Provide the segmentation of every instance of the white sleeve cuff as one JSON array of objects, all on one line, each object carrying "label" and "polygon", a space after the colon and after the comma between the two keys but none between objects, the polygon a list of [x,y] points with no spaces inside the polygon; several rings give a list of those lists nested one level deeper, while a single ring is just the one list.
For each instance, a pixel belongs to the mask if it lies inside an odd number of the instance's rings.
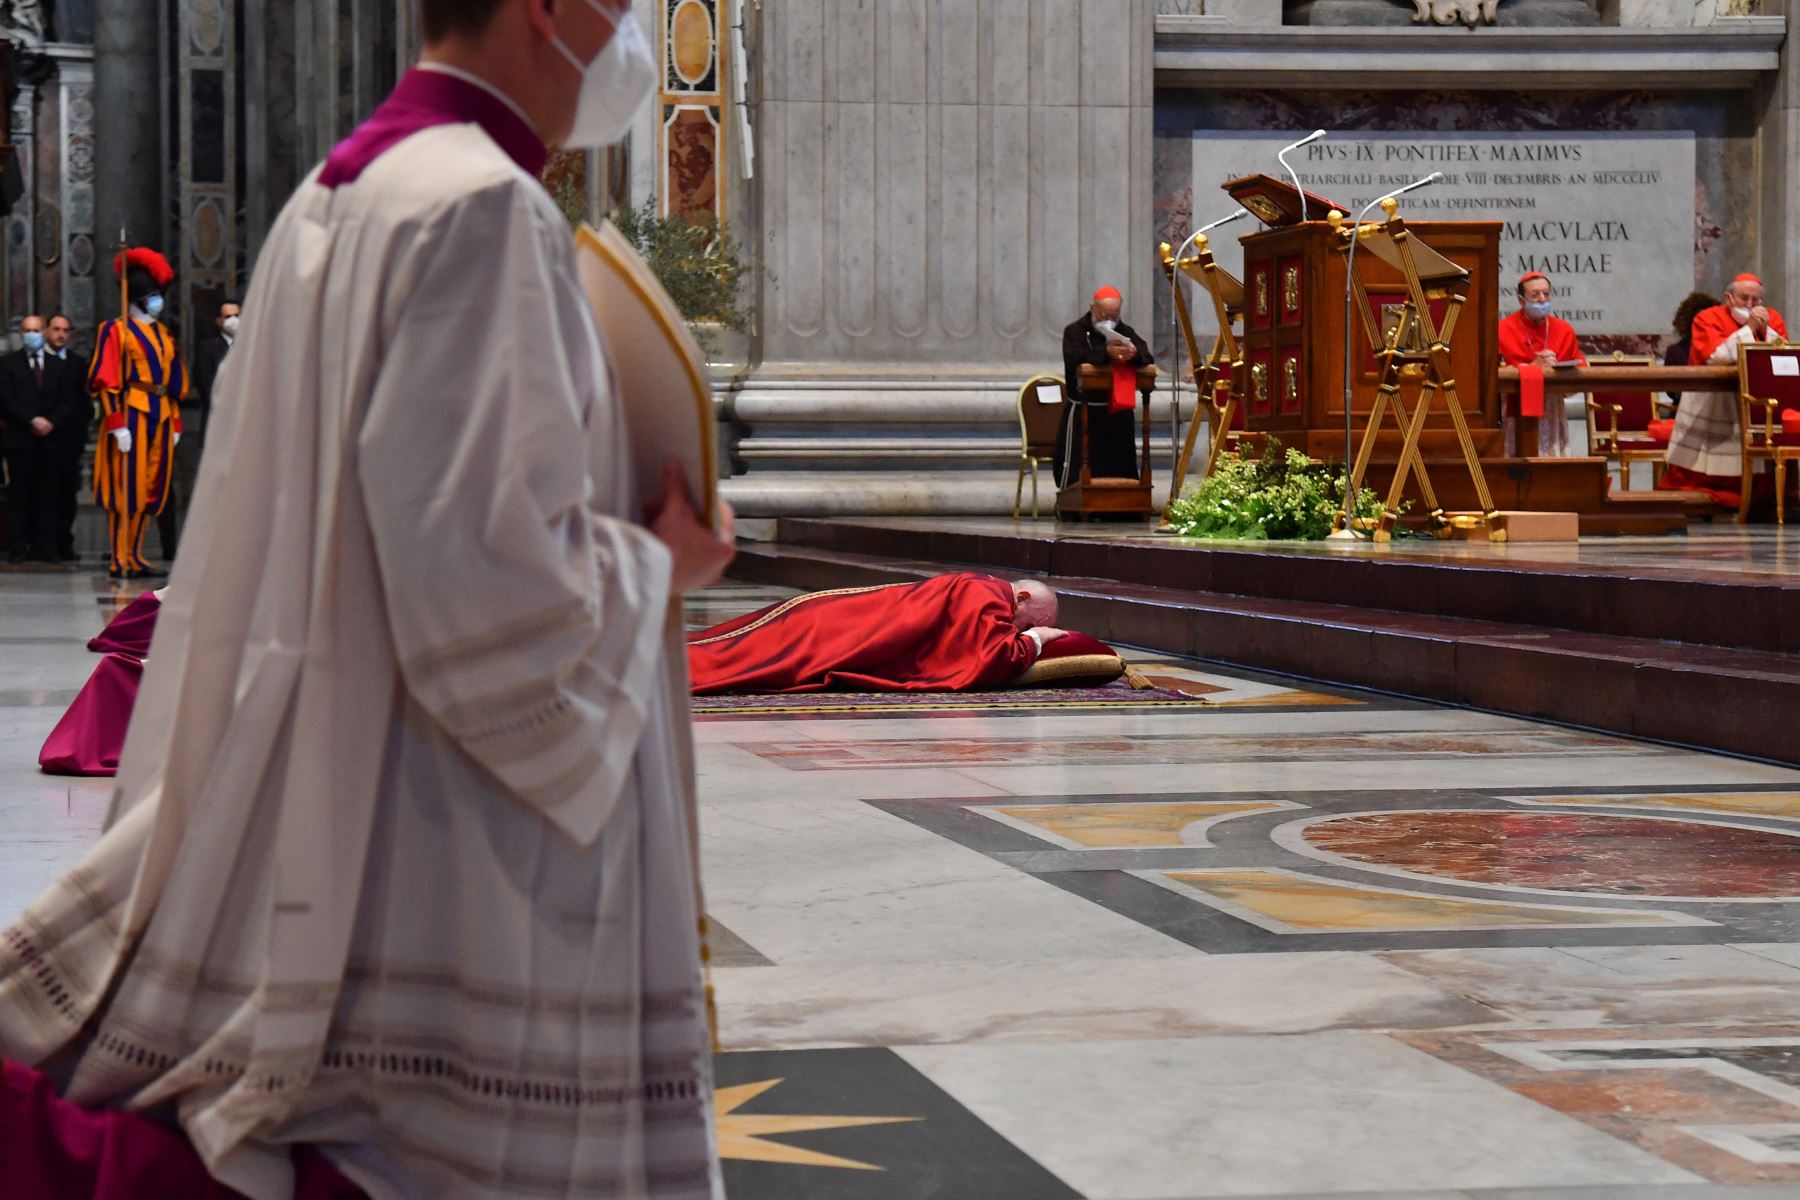
[{"label": "white sleeve cuff", "polygon": [[1025,631],[1024,635],[1032,641],[1035,648],[1034,657],[1041,656],[1045,643],[1042,633],[1038,630],[1034,628]]}]

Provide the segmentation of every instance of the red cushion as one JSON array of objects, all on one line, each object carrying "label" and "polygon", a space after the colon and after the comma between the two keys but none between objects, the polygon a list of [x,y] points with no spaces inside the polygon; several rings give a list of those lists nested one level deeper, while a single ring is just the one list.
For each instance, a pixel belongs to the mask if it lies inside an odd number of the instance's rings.
[{"label": "red cushion", "polygon": [[1115,650],[1089,635],[1071,631],[1045,646],[1036,660],[1011,686],[1028,688],[1067,687],[1103,687],[1117,679],[1125,672],[1125,663]]},{"label": "red cushion", "polygon": [[1064,636],[1046,644],[1039,656],[1039,661],[1085,655],[1116,655],[1117,651],[1090,635],[1074,631],[1067,631]]},{"label": "red cushion", "polygon": [[1781,423],[1784,434],[1800,435],[1800,410],[1786,409],[1781,413]]},{"label": "red cushion", "polygon": [[1669,444],[1675,424],[1675,419],[1657,419],[1648,423],[1647,432],[1650,439],[1657,444],[1665,446]]}]

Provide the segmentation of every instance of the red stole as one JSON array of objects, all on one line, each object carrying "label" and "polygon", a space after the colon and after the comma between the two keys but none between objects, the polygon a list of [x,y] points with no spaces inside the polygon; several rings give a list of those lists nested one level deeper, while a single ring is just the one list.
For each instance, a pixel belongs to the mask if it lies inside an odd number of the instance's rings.
[{"label": "red stole", "polygon": [[1134,410],[1137,403],[1137,369],[1133,363],[1114,361],[1112,365],[1112,389],[1108,411],[1113,414]]},{"label": "red stole", "polygon": [[798,693],[827,691],[962,691],[997,687],[1021,675],[1036,658],[1035,645],[1015,628],[1012,589],[1004,580],[963,572],[909,584],[822,592],[794,598],[690,636],[688,650],[693,693]]},{"label": "red stole", "polygon": [[1544,414],[1545,395],[1543,369],[1535,361],[1539,350],[1550,349],[1558,361],[1586,361],[1579,348],[1572,326],[1554,315],[1548,316],[1542,324],[1532,323],[1521,309],[1509,315],[1499,322],[1499,352],[1503,361],[1518,368],[1520,372],[1520,412],[1521,416],[1540,417]]}]

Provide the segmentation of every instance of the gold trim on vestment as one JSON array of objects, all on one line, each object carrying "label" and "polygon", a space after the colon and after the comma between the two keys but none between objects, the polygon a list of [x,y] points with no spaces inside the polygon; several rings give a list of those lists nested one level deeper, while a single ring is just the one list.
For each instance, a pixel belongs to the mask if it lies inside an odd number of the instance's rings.
[{"label": "gold trim on vestment", "polygon": [[733,631],[710,638],[688,642],[690,647],[709,645],[737,637],[755,630],[784,615],[800,604],[813,600],[868,593],[886,588],[915,586],[910,583],[891,583],[863,587],[838,589],[812,593],[789,599],[748,625]]}]

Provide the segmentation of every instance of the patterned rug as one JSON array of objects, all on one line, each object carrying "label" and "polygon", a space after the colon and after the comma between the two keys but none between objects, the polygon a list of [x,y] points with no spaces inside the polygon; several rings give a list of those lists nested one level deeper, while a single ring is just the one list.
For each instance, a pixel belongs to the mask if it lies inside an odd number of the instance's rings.
[{"label": "patterned rug", "polygon": [[1084,709],[1126,705],[1149,706],[1190,706],[1202,702],[1202,697],[1161,687],[1138,691],[1121,682],[1098,688],[1024,689],[967,693],[919,692],[893,693],[862,693],[840,692],[781,695],[728,695],[692,697],[692,708],[697,716],[759,716],[801,714],[863,714],[903,710],[910,713],[989,711],[999,709]]},{"label": "patterned rug", "polygon": [[899,693],[857,693],[843,692],[778,695],[728,695],[692,697],[692,708],[698,718],[809,715],[904,714],[911,715],[950,714],[1000,710],[1075,710],[1119,707],[1198,707],[1210,704],[1206,692],[1226,690],[1185,682],[1181,690],[1160,686],[1136,691],[1122,681],[1099,688],[1024,689],[968,693],[917,692]]}]

